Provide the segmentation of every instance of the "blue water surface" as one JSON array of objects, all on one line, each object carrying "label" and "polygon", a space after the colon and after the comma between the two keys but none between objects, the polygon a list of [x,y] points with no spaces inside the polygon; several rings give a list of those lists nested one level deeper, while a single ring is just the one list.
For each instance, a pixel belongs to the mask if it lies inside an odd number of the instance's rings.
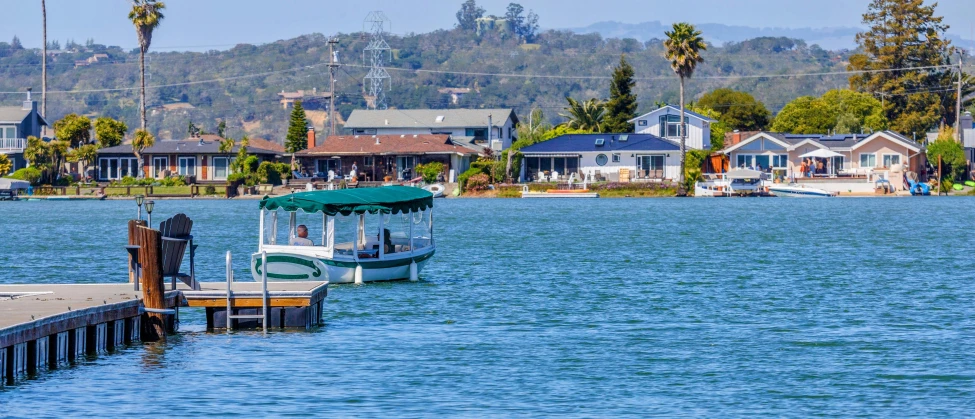
[{"label": "blue water surface", "polygon": [[[202,311],[183,309],[181,333],[164,344],[139,344],[0,389],[0,416],[23,417],[58,416],[457,416],[468,417],[557,415],[578,416],[971,416],[975,410],[975,198],[928,198],[890,199],[763,199],[437,200],[435,227],[438,251],[419,281],[332,287],[325,308],[325,326],[311,332],[206,334]],[[0,202],[0,283],[85,283],[126,281],[125,222],[136,213],[130,201],[99,202]],[[199,247],[197,273],[207,281],[224,279],[224,251],[233,251],[239,276],[244,274],[246,256],[257,248],[258,220],[256,201],[156,201],[155,221],[181,211],[192,217]]]}]

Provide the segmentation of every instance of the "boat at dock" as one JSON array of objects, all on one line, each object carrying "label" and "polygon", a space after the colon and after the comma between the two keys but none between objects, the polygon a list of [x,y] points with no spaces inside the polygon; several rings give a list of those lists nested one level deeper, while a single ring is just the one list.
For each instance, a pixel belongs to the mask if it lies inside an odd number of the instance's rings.
[{"label": "boat at dock", "polygon": [[[433,194],[421,188],[401,186],[303,192],[276,197],[266,197],[261,200],[260,244],[257,252],[252,255],[250,265],[254,279],[259,281],[265,268],[269,279],[290,281],[327,280],[332,284],[339,284],[408,279],[417,281],[419,272],[435,253],[436,248],[433,236]],[[278,229],[280,211],[288,215],[287,229]],[[299,219],[319,215],[313,222],[300,223]],[[262,266],[261,252],[267,252],[267,266]]]},{"label": "boat at dock", "polygon": [[812,198],[835,197],[837,193],[811,187],[805,185],[793,184],[775,184],[768,187],[770,193],[771,193],[778,197]]},{"label": "boat at dock", "polygon": [[761,171],[746,169],[735,169],[726,173],[705,175],[705,179],[701,181],[695,182],[695,197],[719,197],[742,196],[767,196],[765,175]]}]

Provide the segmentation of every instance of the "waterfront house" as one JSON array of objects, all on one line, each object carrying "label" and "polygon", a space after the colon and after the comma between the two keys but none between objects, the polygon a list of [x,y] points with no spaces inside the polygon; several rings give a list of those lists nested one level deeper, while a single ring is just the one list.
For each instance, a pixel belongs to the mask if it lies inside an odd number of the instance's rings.
[{"label": "waterfront house", "polygon": [[49,125],[38,112],[37,102],[32,100],[31,92],[27,91],[27,99],[19,106],[0,106],[0,153],[7,155],[12,163],[12,171],[25,167],[27,163],[23,156],[27,143],[26,138],[30,136],[41,137],[42,127]]},{"label": "waterfront house", "polygon": [[378,110],[354,110],[346,121],[345,128],[351,135],[449,135],[455,143],[463,142],[500,151],[509,147],[516,138],[516,130],[518,119],[512,108],[504,109],[435,109],[413,110],[398,109]]},{"label": "waterfront house", "polygon": [[814,178],[826,179],[865,178],[870,180],[881,176],[897,186],[902,186],[903,172],[914,171],[923,176],[926,166],[926,157],[921,145],[893,131],[884,131],[871,134],[845,134],[831,135],[809,134],[791,134],[760,132],[733,144],[720,152],[728,156],[732,168],[752,168],[763,171],[781,179],[794,177],[801,182],[804,177],[800,170],[804,155],[819,150],[827,150],[835,154],[831,157],[815,159],[824,163],[823,171],[814,174]]},{"label": "waterfront house", "polygon": [[[193,177],[196,183],[221,182],[225,181],[230,173],[229,166],[241,146],[238,140],[230,154],[219,151],[221,138],[215,135],[203,135],[198,138],[170,141],[158,141],[152,146],[143,151],[145,165],[143,171],[148,177],[159,179],[175,175]],[[95,166],[95,179],[102,181],[118,180],[126,176],[135,176],[138,172],[138,161],[133,152],[131,144],[123,144],[118,146],[99,149]],[[283,146],[259,138],[251,141],[247,149],[248,153],[257,156],[260,161],[274,161],[283,154]]]},{"label": "waterfront house", "polygon": [[[680,108],[672,105],[666,105],[658,109],[627,121],[634,124],[634,132],[638,134],[649,134],[659,137],[679,142],[681,134],[680,113]],[[688,149],[702,150],[711,148],[711,141],[710,137],[711,131],[710,125],[718,121],[700,114],[685,110],[685,118],[687,129],[685,144]]]},{"label": "waterfront house", "polygon": [[525,147],[520,150],[523,155],[521,171],[521,181],[549,181],[566,180],[572,173],[576,173],[578,179],[588,176],[595,180],[618,181],[660,181],[678,178],[680,161],[679,146],[675,141],[648,134],[624,134],[570,134],[561,136]]},{"label": "waterfront house", "polygon": [[379,181],[388,176],[395,180],[405,180],[415,176],[414,170],[417,165],[435,162],[443,163],[449,172],[444,174],[446,178],[451,170],[458,174],[468,169],[470,163],[478,158],[481,154],[477,148],[455,142],[449,135],[439,134],[401,134],[397,135],[356,135],[328,136],[322,144],[296,153],[295,157],[300,161],[302,172],[312,176],[326,177],[330,171],[337,176],[350,174],[354,163],[362,181]]}]

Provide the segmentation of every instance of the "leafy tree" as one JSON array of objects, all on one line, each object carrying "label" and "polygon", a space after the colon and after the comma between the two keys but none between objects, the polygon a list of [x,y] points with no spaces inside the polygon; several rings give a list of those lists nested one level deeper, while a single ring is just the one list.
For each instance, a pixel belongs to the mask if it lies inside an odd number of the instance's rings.
[{"label": "leafy tree", "polygon": [[218,148],[219,152],[224,153],[231,153],[233,148],[235,145],[235,141],[232,139],[227,139],[220,141]]},{"label": "leafy tree", "polygon": [[73,113],[67,115],[53,124],[53,128],[57,139],[69,142],[71,148],[76,148],[91,141],[91,129],[92,127],[91,120],[85,117]]},{"label": "leafy tree", "polygon": [[605,115],[605,105],[597,99],[592,98],[584,102],[579,102],[569,96],[567,99],[569,106],[563,109],[568,113],[558,115],[569,119],[565,124],[570,129],[584,130],[590,132],[601,132],[603,126]]},{"label": "leafy tree", "polygon": [[193,138],[201,134],[202,130],[195,125],[192,121],[188,122],[187,130],[187,134],[189,138]]},{"label": "leafy tree", "polygon": [[[665,50],[665,57],[670,61],[672,70],[677,74],[680,80],[680,118],[682,122],[680,132],[680,178],[677,183],[683,186],[683,179],[685,171],[686,151],[686,127],[685,104],[685,80],[691,78],[696,68],[697,64],[703,62],[700,52],[706,50],[707,46],[701,37],[702,33],[689,23],[682,22],[673,24],[672,30],[664,33],[668,37],[663,43]],[[686,189],[677,191],[681,195],[686,194]]]},{"label": "leafy tree", "polygon": [[56,180],[63,171],[65,162],[67,161],[68,152],[71,146],[71,142],[64,140],[51,140],[47,145],[50,160],[51,164],[50,169],[52,172],[52,180]]},{"label": "leafy tree", "polygon": [[0,176],[2,176],[11,173],[13,165],[9,158],[6,154],[0,154]]},{"label": "leafy tree", "polygon": [[141,81],[140,102],[141,130],[145,133],[147,120],[146,113],[145,56],[151,44],[153,31],[159,26],[164,16],[161,11],[166,7],[164,3],[156,0],[133,0],[133,6],[128,15],[129,20],[133,23],[136,29],[138,38],[140,53],[140,73]]},{"label": "leafy tree", "polygon": [[71,151],[68,156],[69,161],[80,163],[80,172],[83,178],[87,177],[87,169],[91,163],[96,159],[98,148],[95,144],[85,144]]},{"label": "leafy tree", "polygon": [[697,102],[698,106],[709,108],[720,114],[720,120],[728,129],[744,131],[759,131],[764,129],[769,125],[770,113],[763,103],[755,99],[751,94],[734,90],[729,88],[721,88],[704,94]]},{"label": "leafy tree", "polygon": [[484,16],[485,9],[478,7],[475,0],[467,0],[461,5],[461,9],[455,14],[458,21],[458,27],[463,30],[468,31],[476,31],[476,20]]},{"label": "leafy tree", "polygon": [[286,152],[293,153],[303,150],[307,148],[308,129],[307,120],[301,101],[295,101],[291,114],[289,127],[287,133],[285,144]]},{"label": "leafy tree", "polygon": [[[155,142],[155,137],[147,131],[143,129],[137,129],[134,134],[133,140],[131,144],[135,155],[139,161],[139,167],[144,167],[144,161],[142,153],[145,149],[153,146]],[[140,171],[139,176],[141,177],[145,174]]]},{"label": "leafy tree", "polygon": [[954,130],[949,126],[942,127],[936,140],[927,146],[927,156],[929,163],[936,167],[938,163],[938,158],[941,157],[942,171],[953,181],[959,181],[964,178],[967,165],[964,149],[961,144],[954,140]]},{"label": "leafy tree", "polygon": [[[874,72],[854,74],[849,80],[851,88],[860,92],[885,95],[884,111],[892,129],[907,134],[926,131],[943,119],[950,125],[954,122],[955,97],[952,93],[940,94],[952,81],[950,68],[929,68],[948,64],[950,56],[954,51],[945,35],[948,25],[942,23],[943,18],[934,14],[937,3],[927,6],[920,0],[872,0],[863,18],[863,23],[870,28],[857,35],[856,40],[863,53],[850,56],[849,70],[862,70]],[[896,70],[892,71],[876,71],[872,70]]]},{"label": "leafy tree", "polygon": [[49,155],[49,150],[46,142],[35,136],[29,136],[27,139],[27,145],[24,150],[23,156],[31,166],[35,166],[41,169],[47,168],[50,164]]},{"label": "leafy tree", "polygon": [[107,117],[100,117],[96,119],[94,124],[95,136],[98,142],[98,147],[101,148],[117,146],[121,144],[128,130],[128,126],[123,122]]},{"label": "leafy tree", "polygon": [[605,122],[603,126],[603,132],[614,133],[632,132],[634,128],[633,124],[628,121],[636,117],[637,105],[637,98],[633,91],[636,83],[633,79],[634,75],[634,68],[625,60],[625,55],[621,55],[619,65],[614,68],[613,76],[610,86],[610,98],[605,105],[607,113]]},{"label": "leafy tree", "polygon": [[529,11],[527,16],[523,16],[524,7],[517,3],[511,3],[507,6],[505,18],[511,26],[515,34],[523,39],[527,42],[532,42],[538,29],[538,17],[533,11]]},{"label": "leafy tree", "polygon": [[838,133],[855,133],[867,131],[871,132],[886,129],[887,121],[883,114],[881,103],[870,95],[844,89],[830,90],[819,98],[808,96],[798,98],[787,104],[776,117],[771,127],[772,131],[800,134],[824,134],[832,131]]},{"label": "leafy tree", "polygon": [[691,111],[708,117],[717,121],[717,122],[710,124],[711,150],[720,150],[724,148],[724,141],[725,135],[730,129],[721,119],[722,115],[721,113],[710,108],[703,106],[699,104],[691,104],[689,107]]},{"label": "leafy tree", "polygon": [[225,121],[221,120],[218,125],[217,128],[217,134],[220,138],[224,138],[225,136],[227,126]]}]

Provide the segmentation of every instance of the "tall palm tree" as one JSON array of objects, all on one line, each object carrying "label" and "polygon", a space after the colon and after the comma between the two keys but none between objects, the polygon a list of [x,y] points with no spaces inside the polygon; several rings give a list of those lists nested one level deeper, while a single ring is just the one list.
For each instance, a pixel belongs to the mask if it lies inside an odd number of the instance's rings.
[{"label": "tall palm tree", "polygon": [[[43,22],[42,27],[43,34],[42,69],[42,95],[41,116],[46,118],[46,103],[47,81],[47,41],[46,18],[46,0],[41,0],[42,10],[42,18]],[[44,129],[46,130],[46,125]]]},{"label": "tall palm tree", "polygon": [[567,99],[569,106],[564,108],[567,113],[559,115],[569,119],[566,124],[569,128],[574,129],[598,132],[602,130],[602,126],[605,115],[605,104],[597,99],[593,98],[583,102],[579,102],[569,96]]},{"label": "tall palm tree", "polygon": [[678,194],[686,194],[684,179],[686,155],[686,130],[685,107],[685,80],[691,78],[698,63],[704,62],[699,52],[708,49],[700,33],[692,24],[683,22],[673,24],[672,31],[664,31],[667,38],[663,43],[665,50],[665,57],[671,62],[671,66],[680,79],[680,166]]},{"label": "tall palm tree", "polygon": [[165,8],[165,3],[155,0],[133,0],[133,6],[128,16],[136,28],[140,50],[141,97],[140,109],[141,115],[141,129],[146,131],[146,95],[145,72],[145,56],[150,46],[153,32],[159,25],[164,17],[161,11]]}]

